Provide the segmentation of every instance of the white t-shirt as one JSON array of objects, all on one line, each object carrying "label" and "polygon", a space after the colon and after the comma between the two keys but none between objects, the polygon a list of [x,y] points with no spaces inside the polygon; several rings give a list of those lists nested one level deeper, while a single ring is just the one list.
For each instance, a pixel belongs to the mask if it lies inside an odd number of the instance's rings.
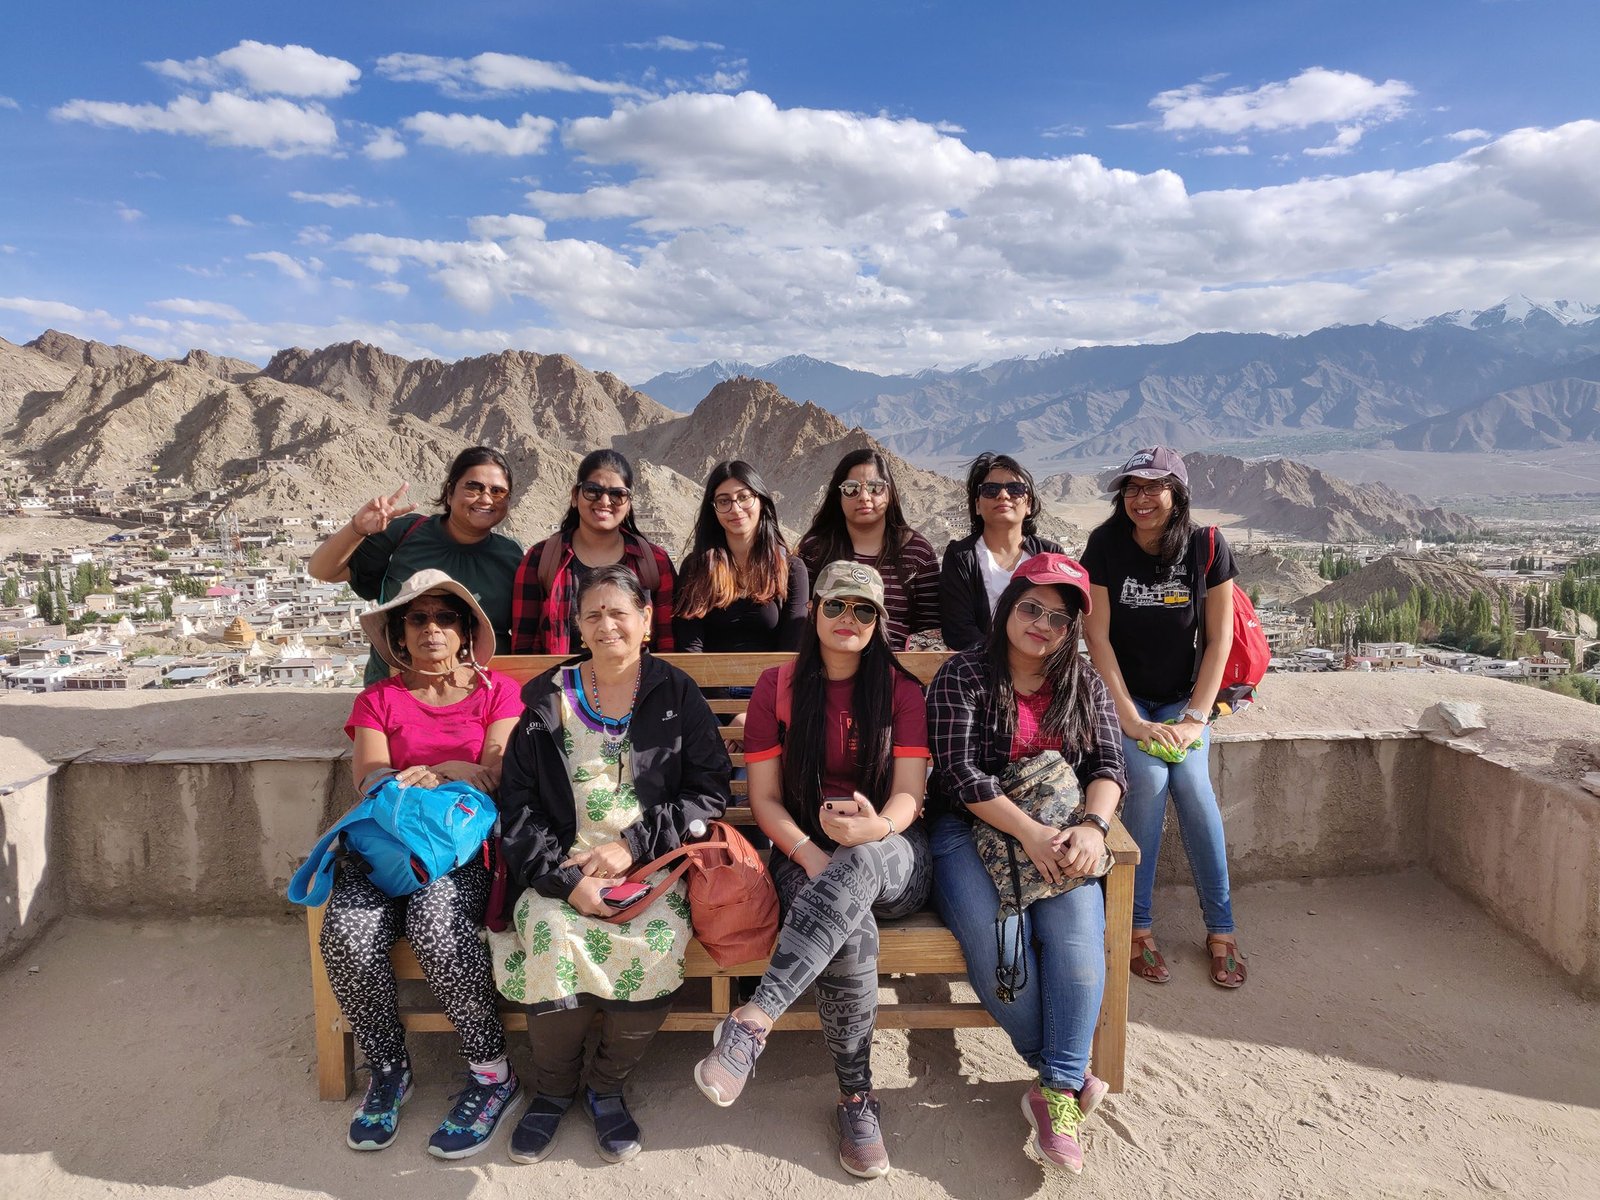
[{"label": "white t-shirt", "polygon": [[998,564],[981,536],[976,543],[976,558],[978,567],[983,579],[988,600],[991,618],[996,610],[999,597],[1011,580],[1015,570],[1034,556],[1024,550],[1013,568],[1007,569]]}]

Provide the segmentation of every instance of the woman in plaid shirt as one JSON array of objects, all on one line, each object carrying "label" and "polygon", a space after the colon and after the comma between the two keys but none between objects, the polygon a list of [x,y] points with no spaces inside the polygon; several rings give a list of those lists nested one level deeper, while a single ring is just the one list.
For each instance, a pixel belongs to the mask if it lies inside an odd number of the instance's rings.
[{"label": "woman in plaid shirt", "polygon": [[[575,654],[581,645],[577,624],[576,597],[585,578],[598,567],[621,562],[644,584],[652,609],[653,649],[665,652],[675,649],[672,627],[675,572],[667,551],[645,539],[638,526],[632,503],[633,473],[628,459],[616,450],[604,449],[591,452],[580,463],[568,510],[558,532],[545,542],[535,543],[524,557],[513,582],[510,632],[512,654]],[[554,572],[540,570],[549,544]]]},{"label": "woman in plaid shirt", "polygon": [[[1004,1001],[996,982],[1004,938],[997,889],[975,846],[972,825],[980,820],[1009,835],[1048,882],[1089,874],[1104,852],[1104,840],[1126,784],[1120,729],[1106,687],[1078,650],[1082,617],[1090,608],[1088,574],[1063,554],[1041,553],[1023,563],[1000,596],[987,642],[949,658],[932,682],[926,702],[934,769],[927,808],[934,861],[936,907],[962,946],[973,988],[1039,1079],[1021,1100],[1043,1159],[1078,1173],[1084,1164],[1076,1127],[1108,1090],[1087,1068],[1105,978],[1103,890],[1089,884],[1032,902],[1023,913],[1016,977],[1024,978]],[[1064,830],[1040,823],[1005,795],[999,780],[1010,763],[1054,749],[1073,767],[1085,799],[1085,821]]]}]

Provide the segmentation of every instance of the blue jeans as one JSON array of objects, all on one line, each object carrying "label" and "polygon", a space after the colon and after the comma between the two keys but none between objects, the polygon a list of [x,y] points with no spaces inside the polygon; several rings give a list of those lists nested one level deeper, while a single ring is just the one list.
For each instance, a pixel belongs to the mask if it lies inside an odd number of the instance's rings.
[{"label": "blue jeans", "polygon": [[1001,957],[996,925],[1000,901],[994,883],[976,852],[969,823],[949,815],[936,818],[929,830],[934,869],[933,899],[938,912],[959,941],[967,962],[970,981],[987,1011],[1007,1033],[1019,1055],[1037,1072],[1043,1086],[1071,1092],[1083,1087],[1105,983],[1104,928],[1104,887],[1092,883],[1030,905],[1023,915],[1023,943],[1027,980],[1009,1004],[998,1000],[996,970]]},{"label": "blue jeans", "polygon": [[[1141,851],[1141,860],[1136,869],[1133,908],[1133,929],[1152,928],[1152,896],[1169,791],[1177,814],[1178,823],[1208,933],[1231,934],[1235,929],[1231,902],[1225,835],[1218,802],[1209,776],[1210,726],[1203,733],[1201,746],[1190,750],[1182,763],[1170,764],[1140,750],[1134,740],[1122,737],[1128,788],[1121,820]],[[1134,697],[1134,705],[1145,719],[1161,722],[1180,716],[1188,700],[1156,704]]]}]

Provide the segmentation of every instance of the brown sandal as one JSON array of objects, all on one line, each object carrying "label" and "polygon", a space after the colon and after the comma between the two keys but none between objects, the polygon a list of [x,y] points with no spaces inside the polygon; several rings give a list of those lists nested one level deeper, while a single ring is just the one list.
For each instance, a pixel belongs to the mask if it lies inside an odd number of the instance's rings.
[{"label": "brown sandal", "polygon": [[1164,959],[1156,947],[1152,930],[1133,931],[1131,939],[1133,952],[1130,963],[1132,973],[1150,982],[1159,984],[1168,982],[1170,975]]},{"label": "brown sandal", "polygon": [[1217,986],[1230,989],[1241,987],[1247,979],[1246,959],[1232,935],[1207,935],[1206,948],[1210,958],[1210,979]]}]

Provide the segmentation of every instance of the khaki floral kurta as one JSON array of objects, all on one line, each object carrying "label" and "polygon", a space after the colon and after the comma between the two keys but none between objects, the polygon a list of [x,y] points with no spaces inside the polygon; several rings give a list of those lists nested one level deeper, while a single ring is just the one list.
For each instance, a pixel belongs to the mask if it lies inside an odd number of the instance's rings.
[{"label": "khaki floral kurta", "polygon": [[[560,1005],[578,994],[625,1002],[660,1000],[674,992],[683,982],[685,952],[692,935],[686,885],[682,879],[634,920],[612,924],[581,914],[568,903],[526,889],[514,907],[512,928],[488,936],[497,989],[507,999],[530,1005]],[[631,747],[625,739],[616,755],[606,757],[600,727],[586,715],[574,695],[569,671],[562,685],[563,748],[571,773],[577,810],[577,831],[572,851],[585,851],[614,840],[640,816],[640,807],[632,786],[623,777]]]}]

